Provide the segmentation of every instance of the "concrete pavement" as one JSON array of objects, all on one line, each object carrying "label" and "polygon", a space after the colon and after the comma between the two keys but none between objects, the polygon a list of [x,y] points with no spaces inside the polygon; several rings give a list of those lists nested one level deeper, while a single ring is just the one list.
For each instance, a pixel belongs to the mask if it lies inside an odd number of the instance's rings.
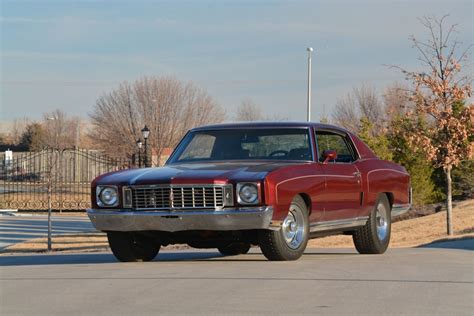
[{"label": "concrete pavement", "polygon": [[191,314],[195,315],[242,314],[340,315],[344,314],[367,315],[471,315],[474,308],[474,252],[466,250],[435,248],[391,249],[384,255],[358,255],[351,249],[310,249],[300,260],[293,262],[268,262],[255,248],[250,254],[233,257],[222,257],[214,251],[163,252],[151,263],[118,263],[110,253],[0,256],[1,275],[0,282],[0,315],[20,315],[144,315]]}]

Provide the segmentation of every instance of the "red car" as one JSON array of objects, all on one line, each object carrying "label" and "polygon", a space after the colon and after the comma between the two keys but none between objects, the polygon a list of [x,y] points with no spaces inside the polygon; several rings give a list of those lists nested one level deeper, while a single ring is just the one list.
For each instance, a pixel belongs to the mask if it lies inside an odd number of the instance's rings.
[{"label": "red car", "polygon": [[102,175],[92,182],[92,209],[88,209],[88,215],[96,228],[107,233],[109,245],[119,261],[148,261],[154,259],[161,246],[182,243],[198,248],[216,248],[224,255],[235,255],[247,253],[252,245],[258,245],[268,260],[296,260],[302,255],[310,238],[334,234],[352,235],[356,249],[363,254],[379,254],[385,252],[389,244],[392,218],[408,210],[411,204],[410,176],[402,166],[380,159],[355,135],[341,128],[325,124],[288,122],[272,123],[267,122],[213,125],[192,129],[186,134],[163,167],[125,170]]}]

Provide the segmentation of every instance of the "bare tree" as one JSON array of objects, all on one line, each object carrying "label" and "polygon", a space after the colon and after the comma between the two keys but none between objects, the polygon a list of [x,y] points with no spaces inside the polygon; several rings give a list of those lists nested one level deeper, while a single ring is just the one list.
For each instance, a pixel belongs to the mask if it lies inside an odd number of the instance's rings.
[{"label": "bare tree", "polygon": [[356,133],[359,129],[360,116],[359,114],[357,102],[352,94],[348,94],[346,97],[337,101],[335,108],[332,114],[332,116],[334,123],[351,131]]},{"label": "bare tree", "polygon": [[471,46],[460,52],[460,43],[451,37],[456,31],[456,25],[447,26],[445,23],[446,15],[440,19],[433,17],[426,17],[419,20],[428,32],[428,41],[422,41],[412,36],[411,40],[419,55],[419,59],[425,68],[424,72],[408,71],[399,67],[413,86],[410,96],[415,105],[414,110],[408,111],[405,116],[406,127],[403,131],[414,150],[422,151],[437,167],[443,168],[447,183],[446,191],[447,199],[447,229],[448,235],[453,235],[452,216],[452,185],[451,174],[452,168],[460,164],[462,160],[472,158],[474,147],[472,140],[474,136],[474,126],[472,119],[474,108],[473,104],[464,105],[472,95],[472,79],[469,74],[465,75],[462,72],[462,65],[467,59],[467,54]]},{"label": "bare tree", "polygon": [[66,113],[61,110],[56,110],[49,113],[44,113],[42,126],[43,125],[45,132],[45,142],[47,147],[51,148],[65,150],[63,149],[75,147],[76,143],[76,135],[78,120],[77,118],[68,118]]},{"label": "bare tree", "polygon": [[329,120],[328,116],[326,112],[326,106],[327,105],[323,104],[323,110],[321,115],[320,116],[320,123],[327,124],[329,124]]},{"label": "bare tree", "polygon": [[94,128],[90,120],[80,120],[79,123],[79,146],[80,148],[89,149],[100,149],[95,138],[93,137],[92,132]]},{"label": "bare tree", "polygon": [[264,118],[259,107],[252,100],[248,98],[245,98],[241,103],[237,109],[236,117],[236,121],[257,121],[264,120]]},{"label": "bare tree", "polygon": [[383,94],[384,107],[388,116],[393,117],[399,115],[401,115],[414,108],[414,105],[410,98],[410,91],[408,87],[399,83],[394,83],[386,88]]},{"label": "bare tree", "polygon": [[358,132],[360,125],[361,119],[365,119],[374,124],[374,128],[378,129],[384,120],[384,110],[383,105],[378,96],[375,88],[367,85],[363,85],[358,88],[353,88],[352,92],[348,94],[345,98],[338,100],[334,111],[332,117],[335,123],[353,132]]},{"label": "bare tree", "polygon": [[146,124],[151,131],[148,141],[151,148],[155,150],[159,161],[164,148],[175,146],[188,129],[198,126],[224,121],[225,113],[212,97],[203,90],[191,83],[183,83],[173,78],[165,77],[160,78],[154,77],[144,77],[132,83],[124,82],[115,90],[100,97],[97,102],[90,116],[92,123],[92,130],[89,136],[95,140],[97,146],[110,154],[125,156],[130,156],[136,151],[135,142],[140,136],[140,131]]},{"label": "bare tree", "polygon": [[17,119],[14,119],[12,129],[10,135],[12,144],[18,145],[21,141],[22,136],[26,130],[28,125],[30,125],[31,121],[29,118],[25,117]]},{"label": "bare tree", "polygon": [[46,163],[44,167],[44,177],[46,181],[45,186],[47,192],[48,210],[48,214],[47,221],[48,225],[47,232],[47,250],[52,252],[52,202],[53,196],[56,192],[58,188],[59,179],[61,176],[61,169],[62,169],[60,165],[61,157],[64,153],[64,149],[54,148],[48,148],[43,151],[46,155]]},{"label": "bare tree", "polygon": [[77,130],[79,122],[78,118],[68,118],[66,113],[60,110],[56,110],[49,113],[44,113],[42,126],[45,131],[45,152],[47,156],[47,163],[44,170],[45,184],[47,193],[48,205],[48,230],[47,247],[48,251],[52,251],[52,203],[53,195],[57,192],[58,184],[62,182],[63,173],[62,172],[63,168],[62,163],[62,156],[66,150],[75,146],[77,149]]},{"label": "bare tree", "polygon": [[274,113],[271,115],[264,115],[262,112],[260,107],[250,98],[245,98],[241,103],[237,109],[235,119],[235,121],[245,121],[249,122],[254,121],[288,121],[289,117],[276,113]]}]

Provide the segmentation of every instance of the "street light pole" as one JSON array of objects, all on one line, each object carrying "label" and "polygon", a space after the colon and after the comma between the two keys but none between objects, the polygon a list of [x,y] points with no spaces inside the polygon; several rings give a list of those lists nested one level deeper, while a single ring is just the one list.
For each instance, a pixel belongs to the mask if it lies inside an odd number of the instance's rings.
[{"label": "street light pole", "polygon": [[312,46],[307,48],[308,54],[308,76],[307,85],[308,83],[307,92],[307,120],[308,122],[311,121],[311,75],[311,54],[313,50]]},{"label": "street light pole", "polygon": [[[56,124],[57,118],[55,117],[50,117],[46,119],[49,121],[53,121],[55,122],[53,127],[54,131],[54,147],[57,149],[59,149],[58,140],[57,124],[57,122]],[[47,124],[50,126],[52,125]]]},{"label": "street light pole", "polygon": [[150,132],[149,128],[145,125],[145,127],[141,130],[144,141],[144,149],[145,153],[144,162],[145,167],[150,167],[150,165],[148,163],[148,155],[147,140],[149,136]]},{"label": "street light pole", "polygon": [[136,144],[138,148],[138,165],[140,169],[141,167],[141,153],[142,143],[141,139],[138,139],[136,142]]}]

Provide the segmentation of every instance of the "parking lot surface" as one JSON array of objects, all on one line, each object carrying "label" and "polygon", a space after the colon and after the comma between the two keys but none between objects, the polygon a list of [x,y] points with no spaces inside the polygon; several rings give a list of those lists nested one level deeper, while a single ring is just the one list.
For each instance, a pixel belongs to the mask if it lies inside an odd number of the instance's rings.
[{"label": "parking lot surface", "polygon": [[351,249],[310,249],[300,260],[292,262],[268,262],[256,248],[250,254],[233,257],[223,257],[213,251],[166,251],[159,254],[155,261],[144,263],[120,263],[109,253],[33,255],[0,255],[1,278],[0,283],[1,292],[0,314],[7,315],[19,314],[26,315],[129,315],[188,314],[199,315],[220,314],[313,315],[317,314],[330,315],[357,314],[362,315],[471,315],[474,308],[474,252],[467,250],[439,248],[390,249],[385,255],[360,255]]}]

